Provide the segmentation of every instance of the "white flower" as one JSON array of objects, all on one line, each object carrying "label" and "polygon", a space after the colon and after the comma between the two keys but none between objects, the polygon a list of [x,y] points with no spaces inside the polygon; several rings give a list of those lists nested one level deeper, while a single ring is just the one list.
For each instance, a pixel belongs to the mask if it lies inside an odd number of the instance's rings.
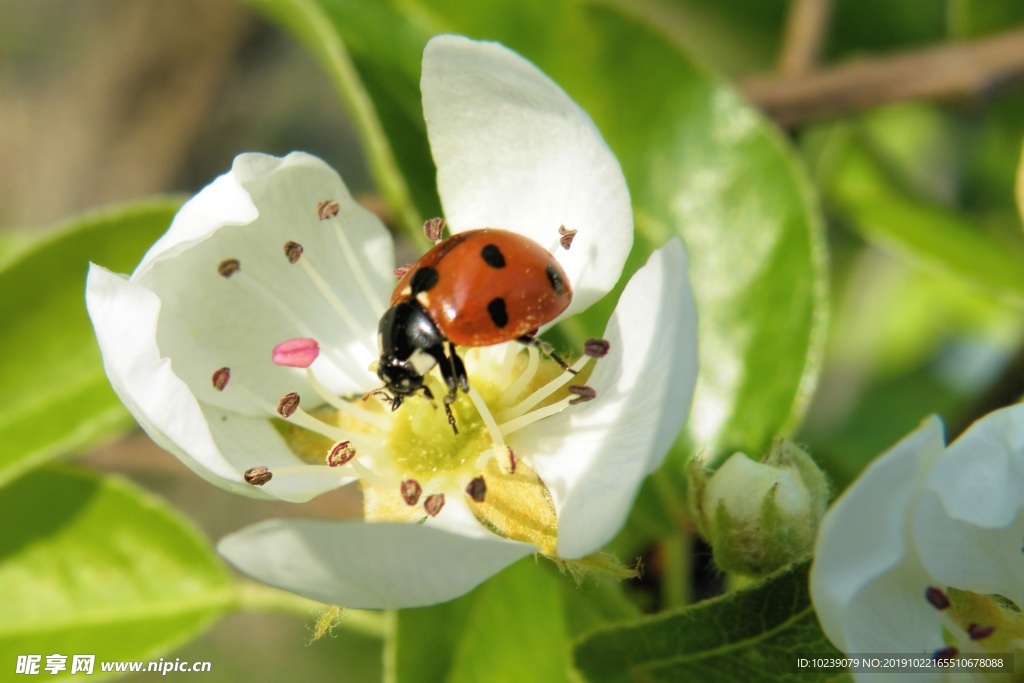
[{"label": "white flower", "polygon": [[[940,421],[933,417],[876,460],[835,503],[822,520],[811,578],[812,599],[825,633],[836,646],[847,653],[919,653],[927,657],[1008,652],[1024,650],[1024,621],[1018,608],[1024,604],[1024,408],[1020,405],[999,410],[982,419],[946,448]],[[906,674],[907,681],[943,680],[944,672]]]},{"label": "white flower", "polygon": [[[623,522],[643,477],[658,466],[687,415],[696,372],[695,316],[683,247],[677,239],[664,247],[630,280],[604,333],[611,350],[600,361],[583,355],[570,376],[536,350],[516,343],[462,350],[472,390],[453,405],[460,433],[454,436],[442,410],[421,397],[407,399],[396,412],[365,394],[381,386],[370,367],[377,360],[376,327],[395,285],[392,239],[377,219],[354,202],[340,178],[319,159],[296,152],[282,159],[248,153],[188,203],[129,279],[92,266],[87,287],[88,307],[113,387],[147,432],[197,473],[218,486],[249,495],[299,502],[355,481],[363,488],[365,521],[272,519],[223,538],[218,550],[236,566],[262,581],[335,605],[388,608],[432,604],[458,596],[521,557],[537,552],[569,559],[582,557],[606,544]],[[619,277],[633,238],[628,191],[617,162],[585,113],[533,65],[499,45],[444,35],[429,42],[424,55],[422,84],[425,113],[448,225],[454,232],[487,226],[517,231],[554,250],[575,291],[568,315],[606,295]],[[597,398],[577,405],[565,385],[587,383]],[[569,251],[557,247],[562,225],[578,231]]]}]

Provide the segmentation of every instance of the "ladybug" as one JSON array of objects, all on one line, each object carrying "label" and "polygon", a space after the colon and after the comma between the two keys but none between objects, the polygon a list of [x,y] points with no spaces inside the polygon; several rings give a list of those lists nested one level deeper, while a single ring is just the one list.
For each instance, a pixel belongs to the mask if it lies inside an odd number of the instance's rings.
[{"label": "ladybug", "polygon": [[[515,340],[547,350],[546,344],[535,338],[536,329],[560,315],[571,302],[572,290],[563,268],[545,248],[518,233],[492,228],[463,231],[436,244],[402,275],[391,297],[389,309],[381,317],[378,328],[379,361],[376,373],[385,386],[380,390],[391,402],[395,411],[405,399],[420,391],[432,401],[433,395],[424,383],[424,376],[438,365],[449,392],[443,400],[448,420],[458,434],[450,407],[459,390],[469,392],[468,375],[455,347],[480,347]],[[548,353],[565,367],[559,357]]]}]

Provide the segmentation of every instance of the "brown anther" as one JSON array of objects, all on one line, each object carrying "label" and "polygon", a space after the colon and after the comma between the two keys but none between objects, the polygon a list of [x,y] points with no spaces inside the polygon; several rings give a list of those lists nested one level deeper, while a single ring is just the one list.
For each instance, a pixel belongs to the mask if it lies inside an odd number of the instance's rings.
[{"label": "brown anther", "polygon": [[429,495],[424,502],[424,508],[427,514],[432,517],[437,516],[443,507],[445,502],[445,498],[443,493]]},{"label": "brown anther", "polygon": [[487,487],[483,476],[478,476],[470,481],[465,490],[467,494],[475,502],[480,503],[484,502]]},{"label": "brown anther", "polygon": [[255,486],[262,486],[267,483],[272,479],[272,474],[268,467],[264,466],[256,466],[248,469],[243,473],[243,477],[246,483]]},{"label": "brown anther", "polygon": [[278,414],[285,418],[289,418],[298,408],[300,402],[300,398],[298,394],[294,392],[291,392],[282,397],[279,401],[277,408]]},{"label": "brown anther", "polygon": [[284,252],[289,263],[294,264],[298,262],[303,253],[303,249],[302,245],[294,241],[287,241],[284,246]]},{"label": "brown anther", "polygon": [[416,480],[410,479],[401,482],[401,494],[406,504],[413,507],[417,504],[422,493],[422,487]]},{"label": "brown anther", "polygon": [[395,278],[399,280],[405,276],[412,267],[413,264],[409,263],[404,265],[397,268],[393,271]]},{"label": "brown anther", "polygon": [[976,641],[984,639],[992,635],[996,627],[991,625],[985,626],[975,623],[971,623],[967,629],[967,633],[972,641]]},{"label": "brown anther", "polygon": [[597,359],[605,357],[610,349],[610,345],[608,341],[603,339],[593,338],[587,340],[584,345],[584,353],[588,356]]},{"label": "brown anther", "polygon": [[424,233],[428,240],[433,242],[437,242],[441,240],[443,232],[447,224],[444,218],[439,217],[430,219],[425,222],[423,227]]},{"label": "brown anther", "polygon": [[570,385],[566,388],[570,393],[575,395],[576,397],[570,400],[568,404],[573,405],[593,400],[597,395],[594,389],[585,385]]},{"label": "brown anther", "polygon": [[317,212],[318,218],[322,221],[332,217],[337,216],[340,210],[340,204],[336,201],[324,199],[317,203]]},{"label": "brown anther", "polygon": [[950,601],[946,594],[940,589],[930,585],[925,592],[925,598],[932,606],[938,610],[944,610],[950,607]]},{"label": "brown anther", "polygon": [[559,227],[559,233],[560,237],[559,241],[562,247],[567,250],[569,249],[578,231],[574,229],[568,229],[563,225]]},{"label": "brown anther", "polygon": [[230,258],[221,261],[218,265],[217,270],[220,275],[226,278],[230,278],[234,274],[240,270],[240,262],[238,259]]},{"label": "brown anther", "polygon": [[357,452],[354,446],[348,441],[342,441],[335,444],[328,453],[326,459],[327,464],[331,467],[338,467],[344,465],[354,458]]},{"label": "brown anther", "polygon": [[224,367],[215,371],[212,376],[212,386],[218,391],[223,391],[230,379],[230,368]]},{"label": "brown anther", "polygon": [[514,474],[516,470],[517,462],[514,452],[511,448],[508,448],[509,468],[510,473]]},{"label": "brown anther", "polygon": [[938,649],[933,654],[933,659],[937,661],[949,661],[955,659],[959,653],[959,650],[955,647],[950,646]]}]

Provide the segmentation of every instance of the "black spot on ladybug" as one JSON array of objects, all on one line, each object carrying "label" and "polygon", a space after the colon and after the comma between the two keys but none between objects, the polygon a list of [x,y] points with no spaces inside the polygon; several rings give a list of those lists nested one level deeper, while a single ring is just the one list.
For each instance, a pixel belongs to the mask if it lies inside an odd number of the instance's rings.
[{"label": "black spot on ladybug", "polygon": [[507,265],[505,259],[499,248],[493,244],[487,244],[481,251],[481,256],[488,265],[497,269],[503,268]]},{"label": "black spot on ladybug", "polygon": [[413,296],[419,293],[428,291],[435,286],[439,278],[438,272],[433,267],[421,267],[412,276],[410,281],[411,291]]},{"label": "black spot on ladybug", "polygon": [[503,298],[498,297],[490,301],[486,307],[493,323],[499,328],[504,328],[508,323],[509,319],[505,302]]},{"label": "black spot on ladybug", "polygon": [[558,297],[564,295],[564,285],[561,277],[557,270],[553,264],[548,264],[546,268],[546,272],[549,282]]}]

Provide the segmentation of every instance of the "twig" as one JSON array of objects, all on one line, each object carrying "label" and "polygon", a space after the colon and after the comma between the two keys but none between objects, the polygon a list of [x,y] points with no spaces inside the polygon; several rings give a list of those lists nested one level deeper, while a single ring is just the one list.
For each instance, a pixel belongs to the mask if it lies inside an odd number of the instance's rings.
[{"label": "twig", "polygon": [[778,69],[781,74],[788,75],[802,74],[812,69],[818,60],[825,37],[828,31],[833,4],[833,0],[791,0],[782,50],[779,60]]},{"label": "twig", "polygon": [[969,43],[951,44],[885,57],[860,59],[834,67],[794,76],[759,76],[744,80],[739,86],[749,101],[760,107],[784,126],[793,127],[809,121],[844,115],[888,103],[912,99],[951,100],[978,97],[1024,78],[1024,28]]}]

